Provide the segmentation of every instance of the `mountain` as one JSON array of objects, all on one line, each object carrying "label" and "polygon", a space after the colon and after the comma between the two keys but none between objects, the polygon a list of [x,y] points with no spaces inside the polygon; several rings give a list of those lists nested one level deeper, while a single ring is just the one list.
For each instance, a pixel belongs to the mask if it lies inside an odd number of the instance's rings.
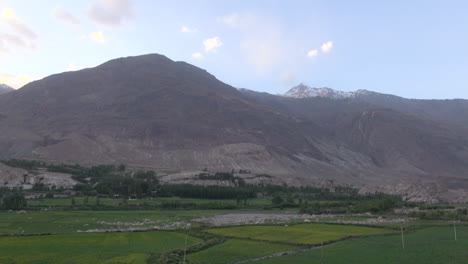
[{"label": "mountain", "polygon": [[354,98],[359,96],[368,94],[369,92],[365,90],[360,90],[352,92],[346,92],[334,90],[330,88],[325,87],[319,88],[310,87],[302,83],[292,88],[283,95],[285,96],[295,98],[323,97],[326,98],[339,99]]},{"label": "mountain", "polygon": [[419,116],[426,119],[431,119],[446,123],[453,125],[462,126],[468,129],[468,100],[461,99],[443,100],[432,100],[408,99],[393,95],[380,93],[364,90],[359,90],[351,92],[346,92],[338,91],[328,88],[314,88],[300,83],[299,85],[291,88],[284,96],[296,98],[301,98],[320,97],[338,99],[350,99],[357,100],[372,104],[379,107],[383,107]]},{"label": "mountain", "polygon": [[9,92],[14,91],[14,89],[9,86],[5,84],[0,84],[0,95],[5,94]]},{"label": "mountain", "polygon": [[0,96],[0,159],[29,158],[50,161],[96,164],[111,163],[183,171],[196,171],[206,167],[215,170],[245,169],[252,172],[245,181],[256,182],[257,174],[270,174],[269,183],[296,185],[352,185],[366,191],[384,191],[401,194],[412,200],[468,200],[468,135],[463,127],[419,116],[348,97],[339,100],[326,97],[296,98],[266,94],[233,87],[220,81],[204,70],[183,62],[176,62],[156,53],[112,60],[94,68],[56,74],[28,84],[18,91]]}]

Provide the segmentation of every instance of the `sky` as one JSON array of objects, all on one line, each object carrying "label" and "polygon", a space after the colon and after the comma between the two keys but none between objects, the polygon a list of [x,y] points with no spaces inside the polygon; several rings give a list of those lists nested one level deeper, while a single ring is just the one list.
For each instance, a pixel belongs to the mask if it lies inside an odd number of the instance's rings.
[{"label": "sky", "polygon": [[115,58],[153,53],[163,54],[173,60],[188,62],[206,70],[222,81],[236,87],[280,95],[301,82],[314,87],[328,87],[343,91],[363,89],[406,97],[427,99],[468,98],[468,1],[439,0],[385,1],[290,0],[286,1],[264,0],[237,1],[177,0],[0,0],[0,83],[5,83],[17,89],[29,82],[57,73],[93,67]]}]

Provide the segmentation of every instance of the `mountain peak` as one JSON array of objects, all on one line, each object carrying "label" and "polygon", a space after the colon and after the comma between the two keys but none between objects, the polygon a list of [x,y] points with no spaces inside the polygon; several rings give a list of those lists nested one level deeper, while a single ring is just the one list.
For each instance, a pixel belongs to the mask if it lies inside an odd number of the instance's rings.
[{"label": "mountain peak", "polygon": [[321,97],[336,99],[343,99],[356,97],[356,96],[371,93],[366,90],[359,90],[351,92],[347,92],[339,91],[326,87],[318,88],[309,86],[301,82],[300,84],[292,88],[283,95],[287,97],[298,98]]},{"label": "mountain peak", "polygon": [[5,84],[0,84],[0,94],[4,94],[10,92],[14,90],[13,88]]}]

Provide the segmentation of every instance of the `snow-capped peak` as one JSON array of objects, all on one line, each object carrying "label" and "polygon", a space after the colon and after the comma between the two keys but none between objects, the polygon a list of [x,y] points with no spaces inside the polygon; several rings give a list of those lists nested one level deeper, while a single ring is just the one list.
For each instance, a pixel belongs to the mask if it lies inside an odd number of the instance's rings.
[{"label": "snow-capped peak", "polygon": [[360,90],[349,92],[337,91],[327,87],[317,88],[311,87],[302,83],[292,88],[283,95],[289,97],[298,98],[319,97],[323,97],[335,99],[340,99],[353,98],[359,95],[363,95],[369,92],[365,90]]}]

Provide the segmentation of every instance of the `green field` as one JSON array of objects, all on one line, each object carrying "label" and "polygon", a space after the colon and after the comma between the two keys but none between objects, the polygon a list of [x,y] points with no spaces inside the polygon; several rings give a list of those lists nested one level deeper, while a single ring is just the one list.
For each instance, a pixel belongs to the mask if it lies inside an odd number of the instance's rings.
[{"label": "green field", "polygon": [[49,233],[70,233],[79,230],[102,229],[116,227],[97,223],[102,221],[109,222],[140,222],[146,219],[159,222],[151,224],[145,226],[169,224],[176,221],[189,220],[193,218],[215,214],[213,212],[205,211],[200,211],[172,210],[170,211],[50,211],[46,212],[40,211],[32,211],[24,214],[20,214],[13,212],[0,212],[0,235],[5,234],[26,234]]},{"label": "green field", "polygon": [[266,241],[283,242],[295,244],[321,244],[319,243],[342,239],[351,236],[360,236],[395,233],[395,231],[386,229],[346,225],[312,224],[297,224],[299,225],[283,226],[241,226],[222,228],[210,229],[206,231],[209,233],[238,238],[243,238]]},{"label": "green field", "polygon": [[[0,246],[1,250],[0,259],[0,263],[5,264],[21,263],[22,264],[33,263],[37,264],[42,263],[62,263],[66,264],[81,263],[93,264],[110,263],[127,263],[144,264],[147,257],[153,252],[162,252],[179,248],[183,248],[185,243],[185,235],[181,233],[158,231],[151,232],[137,232],[76,234],[33,236],[5,237],[0,237]],[[187,239],[187,246],[203,242],[203,240],[189,236]]]},{"label": "green field", "polygon": [[188,256],[188,259],[193,263],[207,263],[218,264],[227,263],[249,259],[271,254],[277,252],[282,252],[297,249],[300,247],[281,244],[260,242],[245,240],[232,239],[203,251],[197,252]]},{"label": "green field", "polygon": [[297,264],[322,263],[345,264],[352,263],[367,264],[382,263],[380,264],[406,263],[410,264],[423,263],[439,263],[462,264],[468,263],[468,227],[457,227],[458,240],[454,241],[454,236],[453,227],[447,226],[445,227],[436,227],[423,229],[405,235],[405,250],[402,249],[401,239],[400,235],[379,236],[353,239],[341,242],[325,247],[323,251],[323,259],[321,249],[316,249],[309,252],[273,258],[254,263],[263,264],[274,264],[293,263]]}]

